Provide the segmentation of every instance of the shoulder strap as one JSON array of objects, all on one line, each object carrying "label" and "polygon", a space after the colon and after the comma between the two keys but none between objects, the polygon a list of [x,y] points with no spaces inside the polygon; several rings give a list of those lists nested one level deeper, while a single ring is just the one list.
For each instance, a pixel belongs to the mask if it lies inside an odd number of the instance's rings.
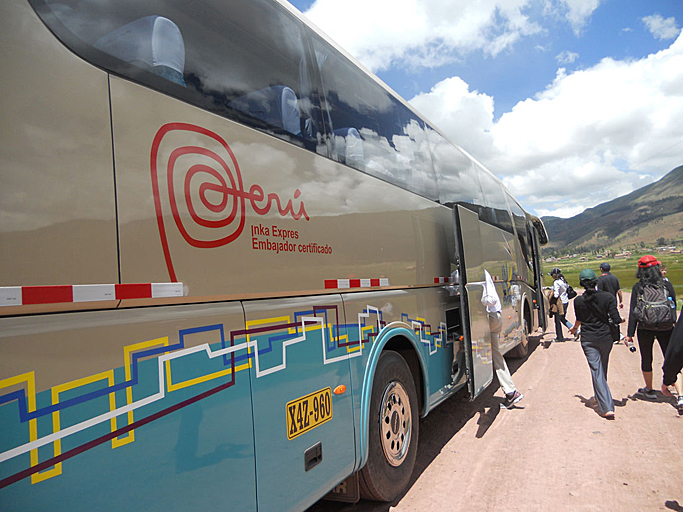
[{"label": "shoulder strap", "polygon": [[610,321],[609,317],[607,317],[600,312],[595,306],[592,301],[588,301],[587,299],[588,298],[584,299],[584,303],[589,307],[598,318],[600,321],[609,325]]}]

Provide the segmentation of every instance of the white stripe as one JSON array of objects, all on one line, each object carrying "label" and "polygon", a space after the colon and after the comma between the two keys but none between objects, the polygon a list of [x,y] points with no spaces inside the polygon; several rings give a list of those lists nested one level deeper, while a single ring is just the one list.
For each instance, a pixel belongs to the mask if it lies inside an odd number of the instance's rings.
[{"label": "white stripe", "polygon": [[101,284],[99,285],[76,285],[72,286],[73,296],[73,302],[83,302],[107,300],[116,300],[115,285],[111,284]]},{"label": "white stripe", "polygon": [[175,283],[151,283],[152,293],[152,298],[175,297],[181,297],[184,295],[183,288],[183,283],[173,282]]},{"label": "white stripe", "polygon": [[12,287],[0,287],[0,306],[15,306],[22,305],[22,288],[18,286],[14,286]]},{"label": "white stripe", "polygon": [[371,285],[371,280],[369,279],[361,279],[360,282],[361,287],[370,287]]},{"label": "white stripe", "polygon": [[380,278],[380,286],[389,286],[389,282],[388,278]]},{"label": "white stripe", "polygon": [[348,279],[338,279],[337,282],[337,287],[340,288],[350,288],[350,280]]}]

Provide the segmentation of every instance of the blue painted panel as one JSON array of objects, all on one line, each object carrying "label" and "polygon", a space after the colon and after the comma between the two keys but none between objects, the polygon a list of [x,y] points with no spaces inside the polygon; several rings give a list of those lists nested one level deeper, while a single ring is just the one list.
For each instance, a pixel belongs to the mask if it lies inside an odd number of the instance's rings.
[{"label": "blue painted panel", "polygon": [[[353,347],[348,345],[340,296],[323,296],[300,299],[249,302],[244,304],[250,341],[253,345],[250,375],[252,380],[259,512],[297,510],[304,510],[352,472],[355,461],[352,395],[349,371],[349,357],[353,352]],[[293,438],[288,440],[286,403],[328,387],[332,390],[341,385],[346,386],[346,392],[338,395],[332,393],[332,419]],[[322,462],[308,471],[305,470],[304,452],[317,443],[322,443]]]},{"label": "blue painted panel", "polygon": [[[91,341],[88,352],[73,353],[65,342],[62,358],[81,358],[85,367],[89,358],[101,360],[107,344],[124,338],[131,364],[126,368],[120,366],[89,375],[64,375],[63,381],[35,394],[34,408],[31,383],[31,372],[0,375],[0,484],[1,510],[99,511],[131,509],[150,511],[191,510],[256,510],[254,454],[248,370],[234,363],[231,355],[221,356],[231,350],[231,333],[244,331],[240,305],[204,306],[148,309],[142,322],[133,311],[75,314],[73,328],[62,333],[34,328],[30,334],[0,340],[6,353],[13,352],[11,344],[31,344],[34,363],[40,367],[40,359],[61,336],[79,336],[78,321],[85,323],[102,337]],[[38,460],[30,461],[30,424],[36,422]],[[118,362],[126,360],[122,350]]]}]

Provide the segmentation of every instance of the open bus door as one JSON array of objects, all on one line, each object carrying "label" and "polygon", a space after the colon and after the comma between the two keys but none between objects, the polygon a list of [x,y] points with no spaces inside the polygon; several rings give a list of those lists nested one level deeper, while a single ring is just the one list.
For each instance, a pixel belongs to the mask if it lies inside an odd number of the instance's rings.
[{"label": "open bus door", "polygon": [[[483,284],[476,281],[483,272],[482,266],[483,260],[481,237],[478,214],[471,211],[461,206],[457,205],[454,210],[459,272],[461,287],[462,306],[461,310],[467,372],[469,392],[473,401],[493,380],[493,369],[489,328],[485,309],[482,305]],[[469,282],[472,275],[473,282]]]},{"label": "open bus door", "polygon": [[547,308],[548,306],[547,301],[543,293],[543,283],[544,285],[541,263],[540,245],[547,243],[547,236],[540,220],[532,220],[529,226],[528,232],[531,237],[532,260],[534,275],[534,283],[536,303],[536,308],[538,312],[538,322],[544,333],[547,326],[548,311]]}]

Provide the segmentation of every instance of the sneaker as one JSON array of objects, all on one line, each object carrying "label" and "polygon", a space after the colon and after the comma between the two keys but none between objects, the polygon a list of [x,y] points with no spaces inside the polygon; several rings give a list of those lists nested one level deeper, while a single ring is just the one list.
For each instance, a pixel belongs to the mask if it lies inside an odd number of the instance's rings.
[{"label": "sneaker", "polygon": [[608,420],[615,420],[615,415],[614,411],[609,411],[603,414],[602,413],[602,417]]},{"label": "sneaker", "polygon": [[678,397],[677,406],[678,411],[679,415],[683,415],[683,395],[682,395]]},{"label": "sneaker", "polygon": [[657,397],[656,391],[653,389],[648,389],[645,387],[638,389],[638,393],[644,395],[648,398],[652,398],[653,399]]},{"label": "sneaker", "polygon": [[510,408],[522,400],[524,396],[520,392],[516,390],[511,393],[506,395],[505,401],[503,403],[504,408]]}]

